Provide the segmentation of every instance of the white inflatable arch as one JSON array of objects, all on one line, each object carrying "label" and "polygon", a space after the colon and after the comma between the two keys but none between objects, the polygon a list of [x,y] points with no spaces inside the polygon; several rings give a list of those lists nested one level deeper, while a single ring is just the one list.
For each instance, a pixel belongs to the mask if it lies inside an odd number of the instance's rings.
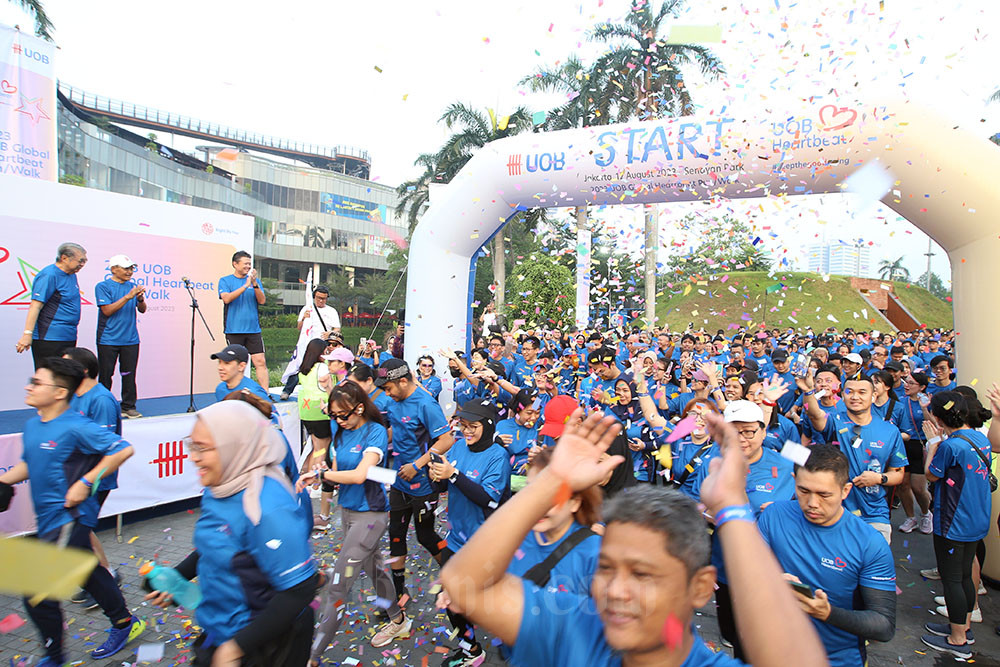
[{"label": "white inflatable arch", "polygon": [[[430,353],[437,358],[439,374],[448,375],[442,360],[433,354],[440,348],[468,349],[472,328],[472,291],[478,252],[518,210],[536,207],[649,203],[841,192],[847,177],[869,162],[878,162],[895,181],[883,202],[930,236],[948,252],[951,262],[960,382],[980,381],[980,388],[1000,378],[1000,357],[993,346],[1000,322],[996,291],[1000,284],[1000,190],[993,181],[1000,172],[1000,148],[911,103],[900,101],[864,107],[815,104],[759,120],[710,115],[516,136],[489,144],[445,187],[438,192],[411,238],[406,303],[406,355],[412,364],[419,355]],[[994,543],[986,570],[1000,580],[1000,557]]]}]

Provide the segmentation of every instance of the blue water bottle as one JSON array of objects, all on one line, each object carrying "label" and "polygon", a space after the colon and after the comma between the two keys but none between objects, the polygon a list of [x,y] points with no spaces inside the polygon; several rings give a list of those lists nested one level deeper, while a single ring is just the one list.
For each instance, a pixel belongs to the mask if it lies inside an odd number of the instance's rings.
[{"label": "blue water bottle", "polygon": [[154,590],[171,594],[175,603],[189,610],[196,609],[202,599],[202,595],[197,584],[186,579],[173,568],[157,565],[154,561],[149,561],[140,568],[139,573],[147,578]]}]

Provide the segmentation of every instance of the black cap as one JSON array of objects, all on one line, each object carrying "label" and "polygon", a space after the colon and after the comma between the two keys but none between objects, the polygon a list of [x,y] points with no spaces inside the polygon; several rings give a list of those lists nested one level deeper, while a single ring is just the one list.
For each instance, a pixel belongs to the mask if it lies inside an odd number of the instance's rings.
[{"label": "black cap", "polygon": [[745,369],[754,371],[755,372],[759,371],[759,366],[757,362],[751,357],[744,357],[743,362]]},{"label": "black cap", "polygon": [[777,349],[772,353],[771,358],[773,362],[783,362],[788,360],[789,356],[787,350],[783,349]]},{"label": "black cap", "polygon": [[588,342],[602,340],[603,336],[598,332],[594,332],[587,338]]},{"label": "black cap", "polygon": [[211,355],[211,359],[216,359],[228,362],[231,361],[236,361],[245,363],[249,361],[250,356],[248,351],[243,345],[233,344],[227,346],[221,351]]},{"label": "black cap", "polygon": [[888,360],[884,365],[885,370],[894,370],[902,372],[904,368],[901,362],[894,360]]},{"label": "black cap", "polygon": [[610,348],[602,346],[590,352],[587,357],[588,364],[598,364],[603,363],[610,364],[615,362],[615,352]]},{"label": "black cap", "polygon": [[499,378],[507,379],[507,375],[505,366],[501,363],[495,360],[490,359],[486,363],[486,368],[494,372],[497,376]]},{"label": "black cap", "polygon": [[400,379],[411,373],[408,365],[405,360],[394,358],[389,358],[378,366],[374,382],[377,387],[381,387],[388,382]]},{"label": "black cap", "polygon": [[473,422],[479,422],[483,421],[491,423],[495,423],[498,418],[498,412],[496,407],[490,399],[475,399],[461,405],[454,415],[458,418]]}]

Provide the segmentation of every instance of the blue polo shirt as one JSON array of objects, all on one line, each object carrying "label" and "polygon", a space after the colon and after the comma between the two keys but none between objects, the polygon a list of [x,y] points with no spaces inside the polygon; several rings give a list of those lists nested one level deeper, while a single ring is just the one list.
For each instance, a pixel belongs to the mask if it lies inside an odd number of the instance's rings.
[{"label": "blue polo shirt", "polygon": [[[408,397],[402,401],[393,401],[389,407],[389,420],[393,434],[393,466],[398,472],[403,466],[415,461],[424,454],[435,440],[449,431],[449,426],[441,407],[428,392],[417,389]],[[394,488],[414,496],[427,496],[433,493],[425,466],[409,481],[404,480],[401,476],[397,477]]]},{"label": "blue polo shirt", "polygon": [[748,358],[753,360],[757,363],[758,367],[757,375],[761,378],[768,378],[774,371],[773,363],[768,355],[764,354],[759,357],[751,354]]},{"label": "blue polo shirt", "polygon": [[[78,412],[111,433],[121,436],[122,430],[122,423],[120,405],[109,390],[99,383],[81,396],[73,395],[70,400],[70,409]],[[99,491],[109,491],[118,487],[117,480],[118,470],[102,478],[99,484]]]},{"label": "blue polo shirt", "polygon": [[96,495],[91,495],[74,509],[74,513],[64,506],[66,493],[71,486],[99,463],[104,456],[115,454],[131,445],[115,433],[89,419],[72,409],[68,409],[59,416],[47,422],[36,416],[26,422],[22,436],[23,444],[22,458],[28,466],[31,494],[36,516],[38,535],[44,535],[73,520],[75,513],[82,525],[95,528],[99,509]]},{"label": "blue polo shirt", "polygon": [[[990,444],[985,435],[973,429],[967,428],[956,431],[939,445],[927,469],[941,479],[933,484],[933,522],[934,534],[959,542],[975,542],[985,537],[990,529],[991,504],[991,493],[988,480],[988,468],[973,450],[973,445],[978,448],[987,461],[991,461]],[[971,440],[971,444],[957,435],[961,435]]]},{"label": "blue polo shirt", "polygon": [[496,426],[495,431],[497,435],[508,435],[512,436],[512,443],[504,445],[513,460],[511,464],[513,474],[523,475],[527,466],[528,452],[538,441],[538,431],[540,424],[536,423],[531,429],[517,423],[514,417],[500,421]]},{"label": "blue polo shirt", "polygon": [[45,267],[35,275],[31,285],[32,301],[38,301],[43,304],[38,316],[33,333],[33,340],[60,341],[74,341],[78,338],[77,333],[81,312],[81,304],[80,291],[76,274],[68,274],[54,264]]},{"label": "blue polo shirt", "polygon": [[[459,438],[446,455],[449,461],[453,462],[457,470],[483,489],[497,505],[509,492],[511,470],[507,451],[501,446],[494,443],[481,452],[474,452],[470,450],[464,438]],[[449,484],[448,505],[448,518],[451,528],[447,537],[447,547],[456,553],[483,523],[487,515],[487,511],[467,498],[455,484]]]},{"label": "blue polo shirt", "polygon": [[[353,430],[338,429],[332,441],[335,447],[337,470],[348,471],[356,469],[361,463],[366,453],[372,452],[378,455],[377,466],[382,466],[388,452],[388,434],[386,428],[375,422],[370,421]],[[366,479],[362,484],[339,484],[339,505],[349,510],[361,512],[387,512],[389,508],[387,495],[383,484]]]},{"label": "blue polo shirt", "polygon": [[[604,627],[591,596],[565,592],[551,592],[539,588],[529,581],[522,581],[524,604],[517,640],[513,648],[511,663],[520,667],[618,667],[622,664],[620,655],[609,646],[604,636]],[[690,652],[679,667],[738,667],[746,664],[721,652],[716,654],[707,647],[692,626],[694,640]]]},{"label": "blue polo shirt", "polygon": [[[848,610],[859,609],[860,587],[894,592],[896,585],[895,569],[890,548],[880,533],[849,511],[845,511],[837,522],[829,526],[818,526],[807,521],[795,500],[776,502],[758,516],[758,528],[785,572],[795,575],[805,584],[824,591],[828,595],[831,605]],[[810,618],[825,647],[831,667],[855,667],[866,664],[865,640],[814,618]]]},{"label": "blue polo shirt", "polygon": [[[261,333],[258,314],[258,305],[252,285],[246,289],[235,299],[229,303],[224,305],[223,317],[224,321],[224,333],[228,334],[243,333]],[[247,283],[245,278],[239,278],[234,275],[228,275],[219,279],[218,290],[220,297],[224,293],[234,292]],[[256,282],[263,293],[263,288],[258,278]]]},{"label": "blue polo shirt", "polygon": [[196,611],[197,622],[208,634],[206,645],[217,646],[230,639],[250,622],[277,591],[286,590],[306,580],[316,572],[316,565],[311,552],[308,522],[298,506],[300,498],[291,494],[276,480],[265,477],[260,492],[261,520],[256,526],[243,513],[243,490],[225,498],[216,498],[209,492],[203,493],[200,515],[195,527],[193,541],[199,556],[197,571],[203,598]]},{"label": "blue polo shirt", "polygon": [[121,283],[109,278],[95,285],[95,296],[98,309],[98,318],[96,340],[99,345],[109,345],[116,346],[135,345],[140,343],[136,320],[137,306],[135,298],[130,299],[118,310],[110,316],[105,315],[99,307],[112,304],[124,297],[136,286],[132,280]]},{"label": "blue polo shirt", "polygon": [[[866,470],[881,474],[892,468],[903,468],[908,463],[899,429],[874,415],[868,425],[860,426],[859,437],[855,437],[855,424],[848,417],[846,411],[829,414],[823,434],[829,444],[837,443],[849,462],[849,475],[852,480]],[[861,518],[870,523],[889,523],[889,509],[886,500],[886,490],[884,486],[877,485],[861,488],[853,488],[843,504],[851,512],[860,512]]]},{"label": "blue polo shirt", "polygon": [[515,354],[511,376],[508,380],[513,384],[521,388],[534,387],[533,364],[528,363],[521,354]]}]

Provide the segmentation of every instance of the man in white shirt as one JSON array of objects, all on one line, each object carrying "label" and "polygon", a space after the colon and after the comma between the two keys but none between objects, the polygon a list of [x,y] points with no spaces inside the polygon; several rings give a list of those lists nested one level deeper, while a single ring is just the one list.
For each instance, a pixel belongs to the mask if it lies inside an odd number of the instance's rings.
[{"label": "man in white shirt", "polygon": [[310,340],[317,338],[329,340],[333,337],[342,342],[341,333],[341,322],[337,310],[327,304],[329,296],[329,289],[324,285],[319,285],[313,291],[313,301],[303,306],[298,316],[297,327],[300,332],[295,352],[282,377],[286,383],[281,395],[281,400],[287,400],[297,383],[298,377],[298,365]]}]

